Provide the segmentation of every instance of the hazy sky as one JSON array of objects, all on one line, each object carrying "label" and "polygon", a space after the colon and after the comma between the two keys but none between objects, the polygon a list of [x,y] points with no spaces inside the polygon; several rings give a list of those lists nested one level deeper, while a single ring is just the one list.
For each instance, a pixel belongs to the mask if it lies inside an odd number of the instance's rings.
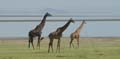
[{"label": "hazy sky", "polygon": [[[108,13],[105,15],[120,16],[120,0],[0,0],[0,9],[8,9],[6,10],[13,9],[35,9],[33,8],[38,9],[36,8],[40,9],[51,8],[59,10],[63,10],[71,12],[83,12],[84,15],[84,12],[90,12],[94,13],[94,12],[99,14],[100,13]],[[88,36],[86,35],[91,36],[120,36],[120,31],[119,33],[120,27],[119,29],[120,22],[116,21],[117,22],[87,22],[86,26],[84,28],[82,34],[81,32],[81,36]],[[0,33],[0,37],[13,36],[13,37],[16,36],[27,36],[29,30],[33,29],[38,23],[34,22],[36,23],[31,22],[33,23],[6,23],[8,24],[4,23],[0,23],[0,28],[1,26]],[[61,26],[66,23],[47,23],[47,24],[44,31],[43,30],[43,35],[47,36],[49,33],[50,32],[54,31],[57,27]],[[69,26],[69,30],[65,31],[65,35],[69,36],[72,31],[73,33],[73,29],[74,30],[79,26],[80,22],[76,22],[78,23],[72,24],[71,24],[70,28]],[[50,25],[54,26],[55,27],[50,27]],[[1,17],[0,19],[2,19]]]},{"label": "hazy sky", "polygon": [[42,8],[40,9],[47,8],[51,8],[64,10],[73,11],[87,10],[94,11],[105,11],[114,12],[120,10],[119,6],[120,0],[0,0],[0,8],[19,8],[17,9],[22,8]]}]

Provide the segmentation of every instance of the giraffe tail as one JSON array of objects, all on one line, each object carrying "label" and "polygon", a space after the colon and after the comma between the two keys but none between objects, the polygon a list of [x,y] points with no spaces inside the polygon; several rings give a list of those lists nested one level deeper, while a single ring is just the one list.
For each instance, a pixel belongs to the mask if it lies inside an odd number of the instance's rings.
[{"label": "giraffe tail", "polygon": [[45,37],[41,37],[40,40],[43,40],[44,38]]}]

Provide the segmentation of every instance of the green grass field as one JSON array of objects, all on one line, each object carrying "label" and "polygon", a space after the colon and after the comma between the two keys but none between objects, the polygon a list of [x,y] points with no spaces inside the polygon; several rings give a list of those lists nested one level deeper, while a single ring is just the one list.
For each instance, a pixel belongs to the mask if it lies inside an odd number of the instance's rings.
[{"label": "green grass field", "polygon": [[[54,41],[54,53],[47,53],[48,45],[49,40],[47,39],[46,39],[41,42],[41,46],[40,51],[37,47],[34,51],[32,48],[28,48],[27,44],[28,42],[27,40],[20,38],[17,40],[12,39],[10,40],[0,40],[0,59],[120,59],[120,38],[82,38],[80,41],[80,48],[77,48],[76,41],[75,39],[74,42],[73,41],[75,47],[73,48],[69,48],[69,38],[62,38],[61,41],[61,51],[60,53],[56,53],[56,44],[57,40]],[[36,39],[35,41],[35,48],[36,46]]]}]

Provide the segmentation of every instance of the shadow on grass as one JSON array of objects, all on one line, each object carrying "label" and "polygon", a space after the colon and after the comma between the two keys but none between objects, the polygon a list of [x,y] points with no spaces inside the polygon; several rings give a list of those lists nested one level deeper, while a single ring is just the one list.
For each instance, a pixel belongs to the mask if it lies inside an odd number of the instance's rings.
[{"label": "shadow on grass", "polygon": [[43,51],[37,51],[32,53],[36,54],[47,54],[49,52]]},{"label": "shadow on grass", "polygon": [[62,55],[58,55],[55,57],[71,57],[73,56],[68,56]]},{"label": "shadow on grass", "polygon": [[98,50],[93,51],[98,55],[101,56],[106,55],[104,53]]},{"label": "shadow on grass", "polygon": [[80,55],[79,58],[87,59],[87,56],[86,55],[82,56],[84,55]]},{"label": "shadow on grass", "polygon": [[0,59],[13,59],[13,57],[0,57]]},{"label": "shadow on grass", "polygon": [[102,56],[106,54],[100,53],[96,54],[100,56]]}]

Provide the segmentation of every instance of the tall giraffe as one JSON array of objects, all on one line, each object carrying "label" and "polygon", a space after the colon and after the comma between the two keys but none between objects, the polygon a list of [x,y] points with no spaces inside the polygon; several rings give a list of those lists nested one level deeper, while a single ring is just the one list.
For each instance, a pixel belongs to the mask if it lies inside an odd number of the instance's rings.
[{"label": "tall giraffe", "polygon": [[79,47],[79,41],[81,29],[82,29],[85,23],[85,20],[83,20],[80,26],[72,33],[71,32],[70,39],[71,37],[70,43],[70,47],[71,49],[71,45],[74,39],[78,40],[77,41],[78,49]]},{"label": "tall giraffe", "polygon": [[38,37],[38,40],[37,45],[40,49],[40,40],[44,39],[42,38],[44,37],[41,37],[43,27],[44,28],[46,21],[47,16],[53,16],[47,12],[44,16],[40,24],[39,24],[32,30],[30,30],[28,36],[29,34],[29,42],[28,46],[30,49],[30,42],[32,44],[33,50],[34,48],[33,39],[34,37]]},{"label": "tall giraffe", "polygon": [[[70,19],[64,26],[57,28],[57,30],[53,32],[50,33],[49,36],[50,41],[49,41],[48,54],[50,51],[50,46],[52,50],[53,53],[53,41],[54,39],[58,39],[57,48],[58,50],[59,48],[59,53],[60,51],[60,40],[62,39],[60,39],[62,36],[62,34],[72,21],[73,22],[74,22],[71,17]],[[57,50],[55,51],[57,52]]]}]

